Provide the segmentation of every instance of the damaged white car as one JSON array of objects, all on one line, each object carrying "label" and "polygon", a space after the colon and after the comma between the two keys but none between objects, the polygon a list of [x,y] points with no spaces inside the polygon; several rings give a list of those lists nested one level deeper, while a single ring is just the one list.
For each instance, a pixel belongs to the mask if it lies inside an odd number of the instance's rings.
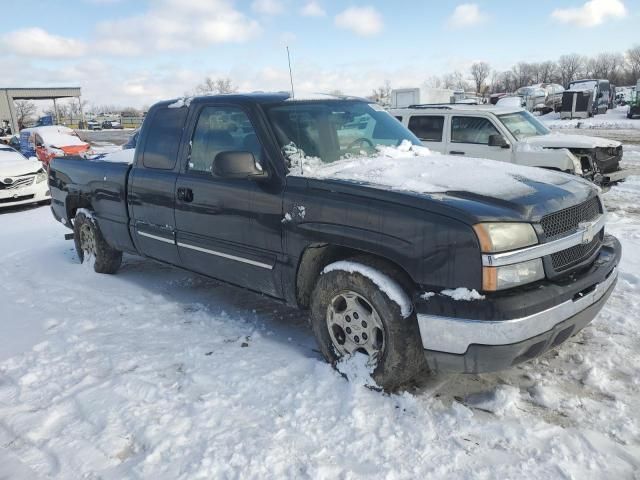
[{"label": "damaged white car", "polygon": [[520,108],[459,105],[420,105],[409,108],[391,110],[390,113],[411,130],[430,149],[451,155],[485,158],[523,165],[557,170],[582,176],[597,183],[606,183],[607,178],[603,175],[617,171],[623,154],[621,142],[588,136],[553,133],[531,114]]},{"label": "damaged white car", "polygon": [[34,203],[49,202],[51,198],[47,180],[47,175],[41,163],[35,157],[28,159],[12,148],[7,146],[0,146],[0,209],[7,207]]}]

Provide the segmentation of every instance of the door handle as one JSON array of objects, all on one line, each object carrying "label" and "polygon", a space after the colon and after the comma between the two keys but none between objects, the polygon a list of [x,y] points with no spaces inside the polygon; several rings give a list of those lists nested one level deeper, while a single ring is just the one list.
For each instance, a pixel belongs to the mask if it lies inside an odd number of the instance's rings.
[{"label": "door handle", "polygon": [[454,155],[463,155],[466,153],[462,151],[450,151],[449,154]]},{"label": "door handle", "polygon": [[178,200],[186,202],[192,202],[194,198],[193,193],[193,191],[189,188],[179,187],[177,190],[177,196]]}]

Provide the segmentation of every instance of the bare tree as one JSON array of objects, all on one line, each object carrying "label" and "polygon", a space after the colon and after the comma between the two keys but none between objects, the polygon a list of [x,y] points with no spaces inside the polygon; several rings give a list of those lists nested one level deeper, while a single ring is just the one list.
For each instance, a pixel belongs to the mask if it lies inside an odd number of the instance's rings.
[{"label": "bare tree", "polygon": [[430,88],[443,88],[443,82],[442,78],[436,75],[431,75],[425,80],[424,85],[425,87]]},{"label": "bare tree", "polygon": [[227,77],[222,77],[214,79],[210,77],[206,77],[203,83],[198,85],[196,88],[196,93],[200,94],[213,93],[215,94],[232,93],[237,91],[237,87],[233,83],[231,79]]},{"label": "bare tree", "polygon": [[579,73],[584,66],[585,62],[583,57],[577,54],[561,55],[558,61],[559,74],[562,83],[566,88],[569,83],[577,78]]},{"label": "bare tree", "polygon": [[515,82],[515,89],[531,84],[533,80],[532,75],[532,68],[531,64],[524,62],[520,62],[513,66],[511,70],[513,75],[513,79]]},{"label": "bare tree", "polygon": [[32,120],[32,116],[36,114],[37,108],[36,104],[30,101],[26,100],[16,100],[14,104],[18,123],[20,129],[24,127],[24,125]]},{"label": "bare tree", "polygon": [[452,72],[443,76],[443,84],[445,88],[466,90],[469,86],[461,72],[457,71]]},{"label": "bare tree", "polygon": [[627,74],[627,83],[632,83],[640,77],[640,45],[636,45],[626,51],[625,59]]},{"label": "bare tree", "polygon": [[369,98],[379,104],[384,105],[389,105],[391,102],[391,91],[392,89],[389,81],[386,79],[383,85],[373,90]]},{"label": "bare tree", "polygon": [[471,75],[473,78],[475,85],[476,93],[484,96],[484,85],[491,72],[491,68],[489,64],[485,62],[476,62],[471,65]]},{"label": "bare tree", "polygon": [[557,80],[557,64],[552,61],[545,61],[537,64],[538,76],[538,83],[551,83]]}]

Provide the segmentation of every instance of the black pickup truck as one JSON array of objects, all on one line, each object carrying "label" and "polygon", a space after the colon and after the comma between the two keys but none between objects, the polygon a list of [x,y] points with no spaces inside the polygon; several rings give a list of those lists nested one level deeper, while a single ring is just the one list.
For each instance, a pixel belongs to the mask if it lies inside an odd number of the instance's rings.
[{"label": "black pickup truck", "polygon": [[395,389],[427,371],[482,372],[506,368],[536,356],[564,342],[593,319],[614,288],[621,251],[619,241],[604,233],[605,208],[595,187],[570,175],[496,162],[423,153],[410,158],[409,151],[422,151],[418,139],[386,112],[364,100],[344,97],[290,98],[287,93],[207,96],[161,102],[151,108],[144,122],[131,164],[56,158],[48,171],[54,217],[72,229],[80,260],[93,256],[95,272],[116,273],[124,252],[141,255],[243,287],[309,310],[313,331],[328,362],[359,352],[368,355],[374,378],[385,389]]}]

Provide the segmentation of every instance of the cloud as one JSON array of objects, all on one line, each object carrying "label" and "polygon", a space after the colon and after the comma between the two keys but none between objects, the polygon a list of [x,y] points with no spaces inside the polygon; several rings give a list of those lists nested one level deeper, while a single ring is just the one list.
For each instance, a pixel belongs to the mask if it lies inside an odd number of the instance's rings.
[{"label": "cloud", "polygon": [[255,0],[252,4],[252,9],[258,13],[266,15],[278,15],[284,13],[285,9],[283,3],[278,0]]},{"label": "cloud", "polygon": [[355,33],[362,36],[369,36],[377,34],[381,32],[383,28],[383,19],[380,13],[374,8],[370,6],[362,7],[351,7],[336,15],[335,20],[335,25],[341,28],[353,31]]},{"label": "cloud", "polygon": [[300,10],[300,14],[304,16],[315,17],[321,17],[326,16],[326,12],[317,1],[311,0],[304,5]]},{"label": "cloud", "polygon": [[593,27],[601,24],[606,20],[610,18],[619,18],[623,17],[627,14],[627,10],[623,2],[619,0],[589,0],[580,7],[561,9],[555,9],[551,14],[551,18],[561,23],[573,24],[582,27]]},{"label": "cloud", "polygon": [[488,19],[488,15],[481,11],[478,5],[474,3],[468,3],[457,5],[452,14],[449,18],[448,23],[451,27],[460,28],[468,27],[480,24],[484,22]]},{"label": "cloud", "polygon": [[149,10],[142,14],[118,20],[98,23],[96,30],[97,37],[103,40],[96,41],[96,47],[99,51],[115,55],[135,55],[145,52],[160,52],[192,50],[225,43],[243,43],[257,36],[261,30],[259,23],[236,9],[229,0],[159,0],[151,3]]},{"label": "cloud", "polygon": [[3,50],[16,54],[30,57],[47,58],[69,58],[82,56],[87,51],[87,47],[85,43],[79,40],[74,39],[51,34],[43,29],[34,27],[14,31],[1,36],[6,48]]}]

